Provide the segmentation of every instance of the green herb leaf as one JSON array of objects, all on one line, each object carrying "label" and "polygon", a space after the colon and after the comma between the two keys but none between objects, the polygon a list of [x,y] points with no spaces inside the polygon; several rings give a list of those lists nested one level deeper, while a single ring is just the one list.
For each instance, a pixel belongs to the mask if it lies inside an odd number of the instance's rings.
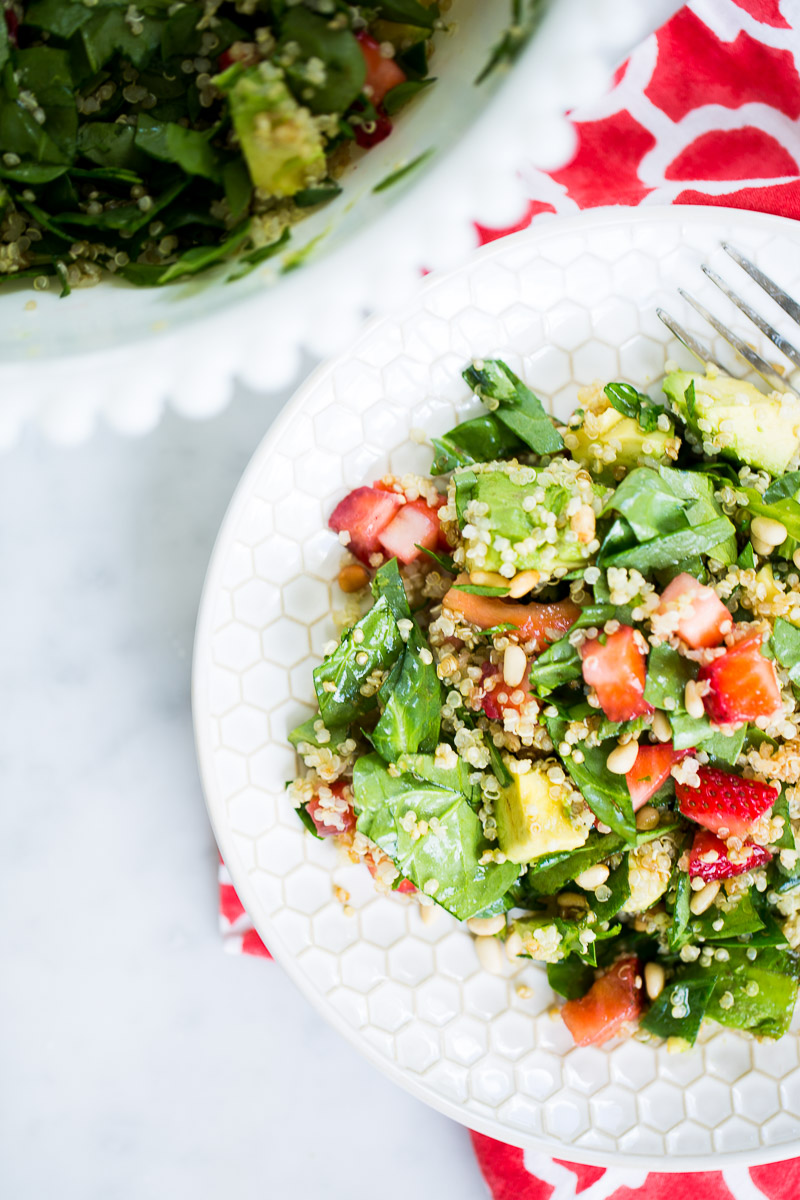
[{"label": "green herb leaf", "polygon": [[[313,678],[321,716],[327,727],[348,725],[377,706],[375,695],[364,696],[360,690],[373,672],[389,670],[405,648],[388,600],[382,595],[370,611],[345,635],[336,651],[313,671]],[[363,633],[363,640],[357,643],[352,636],[355,629]],[[362,663],[357,660],[365,655],[367,660]],[[325,683],[332,685],[332,690],[326,689]]]},{"label": "green herb leaf", "polygon": [[532,450],[538,454],[551,454],[563,449],[563,441],[540,401],[528,387],[500,360],[485,359],[480,366],[473,364],[463,372],[463,377],[479,398],[494,405],[493,415]]}]

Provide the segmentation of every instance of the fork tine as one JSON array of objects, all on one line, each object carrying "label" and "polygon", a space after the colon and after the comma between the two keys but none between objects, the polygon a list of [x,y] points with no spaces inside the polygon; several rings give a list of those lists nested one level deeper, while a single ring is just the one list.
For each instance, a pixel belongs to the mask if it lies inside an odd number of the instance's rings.
[{"label": "fork tine", "polygon": [[741,254],[727,242],[723,242],[722,247],[729,256],[752,277],[768,295],[778,303],[794,322],[800,325],[800,305],[772,280],[767,276],[750,260]]},{"label": "fork tine", "polygon": [[691,334],[663,309],[659,307],[656,311],[657,315],[662,322],[687,349],[704,364],[713,363],[726,374],[731,374],[724,366],[717,361],[710,349]]},{"label": "fork tine", "polygon": [[679,288],[679,293],[767,382],[774,389],[783,392],[789,390],[799,397],[800,393],[754,350],[716,318],[698,301],[684,290]]},{"label": "fork tine", "polygon": [[745,301],[735,293],[717,273],[707,266],[703,264],[702,269],[705,274],[761,331],[794,365],[800,368],[800,353],[795,346],[786,339],[755,310]]}]

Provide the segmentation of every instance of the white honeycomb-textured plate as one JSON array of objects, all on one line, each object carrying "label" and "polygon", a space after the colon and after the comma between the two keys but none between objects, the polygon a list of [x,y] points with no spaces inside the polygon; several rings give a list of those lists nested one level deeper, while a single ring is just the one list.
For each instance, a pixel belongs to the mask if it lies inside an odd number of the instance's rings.
[{"label": "white honeycomb-textured plate", "polygon": [[[564,1026],[548,1014],[553,998],[543,969],[532,964],[498,978],[480,969],[470,936],[446,913],[424,925],[415,901],[377,895],[364,868],[342,863],[334,847],[305,833],[283,789],[297,765],[285,733],[311,713],[313,668],[334,631],[331,610],[343,602],[335,583],[342,548],[326,528],[327,515],[346,490],[386,473],[428,469],[431,452],[415,440],[411,430],[439,434],[476,406],[459,374],[469,358],[500,354],[562,416],[573,407],[579,384],[619,377],[643,386],[658,383],[666,358],[686,356],[655,316],[659,304],[696,330],[699,323],[675,293],[682,283],[729,319],[726,302],[698,269],[707,260],[758,302],[758,292],[718,247],[727,238],[796,295],[800,294],[800,242],[794,222],[727,209],[658,210],[602,210],[545,224],[487,247],[454,273],[430,279],[410,308],[367,326],[348,353],[319,369],[302,387],[255,454],[225,518],[207,577],[195,648],[194,701],[197,745],[209,811],[224,858],[244,904],[273,954],[327,1019],[389,1076],[447,1115],[499,1139],[580,1161],[677,1171],[738,1164],[778,1160],[800,1151],[800,1061],[795,1033],[776,1046],[720,1031],[683,1056],[632,1040],[600,1048],[575,1048]],[[335,883],[349,891],[355,915],[348,916],[332,892]],[[787,324],[777,309],[770,316],[780,328]]]}]

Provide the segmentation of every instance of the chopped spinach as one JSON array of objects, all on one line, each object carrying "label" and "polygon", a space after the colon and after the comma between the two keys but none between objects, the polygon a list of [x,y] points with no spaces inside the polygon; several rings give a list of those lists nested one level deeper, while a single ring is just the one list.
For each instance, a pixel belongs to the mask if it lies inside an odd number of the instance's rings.
[{"label": "chopped spinach", "polygon": [[485,359],[478,363],[474,363],[463,372],[464,379],[480,399],[486,403],[497,420],[537,454],[551,454],[563,449],[563,441],[540,401],[526,385],[500,360]]}]

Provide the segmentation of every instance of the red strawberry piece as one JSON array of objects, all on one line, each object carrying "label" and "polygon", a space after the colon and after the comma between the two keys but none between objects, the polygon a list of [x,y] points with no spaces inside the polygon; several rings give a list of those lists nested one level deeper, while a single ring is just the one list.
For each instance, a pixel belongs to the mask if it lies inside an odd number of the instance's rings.
[{"label": "red strawberry piece", "polygon": [[693,648],[713,647],[719,645],[732,626],[731,614],[713,589],[700,583],[688,573],[682,573],[675,577],[663,592],[658,614],[673,612],[680,614],[676,632],[683,642]]},{"label": "red strawberry piece", "polygon": [[675,750],[671,742],[653,744],[640,743],[635,764],[626,775],[626,780],[631,797],[633,810],[638,811],[658,790],[668,778],[672,766],[689,752],[685,750]]},{"label": "red strawberry piece", "polygon": [[645,656],[639,647],[633,628],[623,625],[614,633],[585,642],[580,648],[584,681],[594,688],[603,711],[610,721],[620,722],[651,713],[653,709],[644,699],[646,668]]},{"label": "red strawberry piece", "polygon": [[439,542],[441,528],[437,509],[430,506],[423,500],[416,500],[407,503],[401,508],[386,527],[377,535],[381,548],[388,557],[397,557],[400,562],[407,564],[423,556],[422,551],[418,549],[418,545],[432,550],[436,548]]},{"label": "red strawberry piece", "polygon": [[521,640],[527,642],[534,641],[539,651],[562,636],[574,623],[580,613],[580,608],[568,599],[553,603],[531,603],[525,605],[505,602],[502,598],[471,594],[454,587],[449,590],[443,600],[443,607],[458,614],[475,626],[485,629],[504,624],[511,624],[519,630]]},{"label": "red strawberry piece", "polygon": [[690,852],[688,872],[690,876],[709,881],[733,877],[767,863],[772,857],[770,851],[764,847],[755,845],[743,847],[748,857],[742,862],[733,862],[729,856],[726,843],[708,830],[701,830],[696,833]]},{"label": "red strawberry piece", "polygon": [[239,63],[244,67],[249,67],[257,64],[260,60],[259,48],[255,42],[236,41],[226,50],[219,55],[218,62],[219,71],[224,71],[235,63]]},{"label": "red strawberry piece", "polygon": [[357,145],[363,149],[369,149],[386,139],[392,131],[393,124],[390,118],[381,107],[377,105],[375,118],[363,124],[353,124],[354,137]]},{"label": "red strawberry piece", "polygon": [[410,879],[403,878],[395,890],[402,894],[412,894],[417,891],[416,887]]},{"label": "red strawberry piece", "polygon": [[320,837],[338,836],[344,833],[355,829],[356,819],[353,807],[345,791],[345,785],[341,783],[332,783],[328,789],[333,797],[325,796],[324,800],[315,795],[306,805],[306,810],[311,818]]},{"label": "red strawberry piece", "polygon": [[681,814],[721,837],[733,836],[745,840],[754,822],[774,805],[778,793],[772,786],[712,767],[703,766],[698,769],[699,786],[694,787],[680,782],[676,784],[676,794]]},{"label": "red strawberry piece", "polygon": [[406,74],[392,57],[385,57],[381,52],[380,43],[366,31],[361,31],[356,34],[367,69],[365,88],[366,93],[374,105],[380,105],[388,92],[406,80]]},{"label": "red strawberry piece", "polygon": [[598,978],[583,998],[568,1001],[561,1010],[561,1015],[577,1045],[601,1044],[622,1031],[624,1027],[637,1020],[643,1010],[643,996],[641,966],[638,959],[633,957],[620,958],[604,975]]},{"label": "red strawberry piece", "polygon": [[491,678],[495,680],[494,685],[484,692],[481,702],[481,706],[488,719],[502,721],[506,712],[512,710],[519,714],[522,705],[528,697],[519,702],[512,701],[512,696],[520,690],[527,691],[527,683],[525,678],[522,683],[510,688],[505,682],[499,667],[487,661],[483,664],[481,682],[485,685],[487,679]]},{"label": "red strawberry piece", "polygon": [[739,642],[724,654],[704,665],[699,672],[698,679],[709,683],[710,689],[703,698],[706,712],[713,723],[720,725],[737,725],[776,714],[781,708],[780,688],[773,663],[764,657],[759,649],[764,635],[759,632]]},{"label": "red strawberry piece", "polygon": [[337,505],[329,520],[329,528],[338,533],[346,530],[350,535],[348,549],[363,562],[369,566],[370,555],[383,552],[378,536],[391,521],[403,503],[403,498],[396,493],[369,487],[360,487],[351,492]]}]

